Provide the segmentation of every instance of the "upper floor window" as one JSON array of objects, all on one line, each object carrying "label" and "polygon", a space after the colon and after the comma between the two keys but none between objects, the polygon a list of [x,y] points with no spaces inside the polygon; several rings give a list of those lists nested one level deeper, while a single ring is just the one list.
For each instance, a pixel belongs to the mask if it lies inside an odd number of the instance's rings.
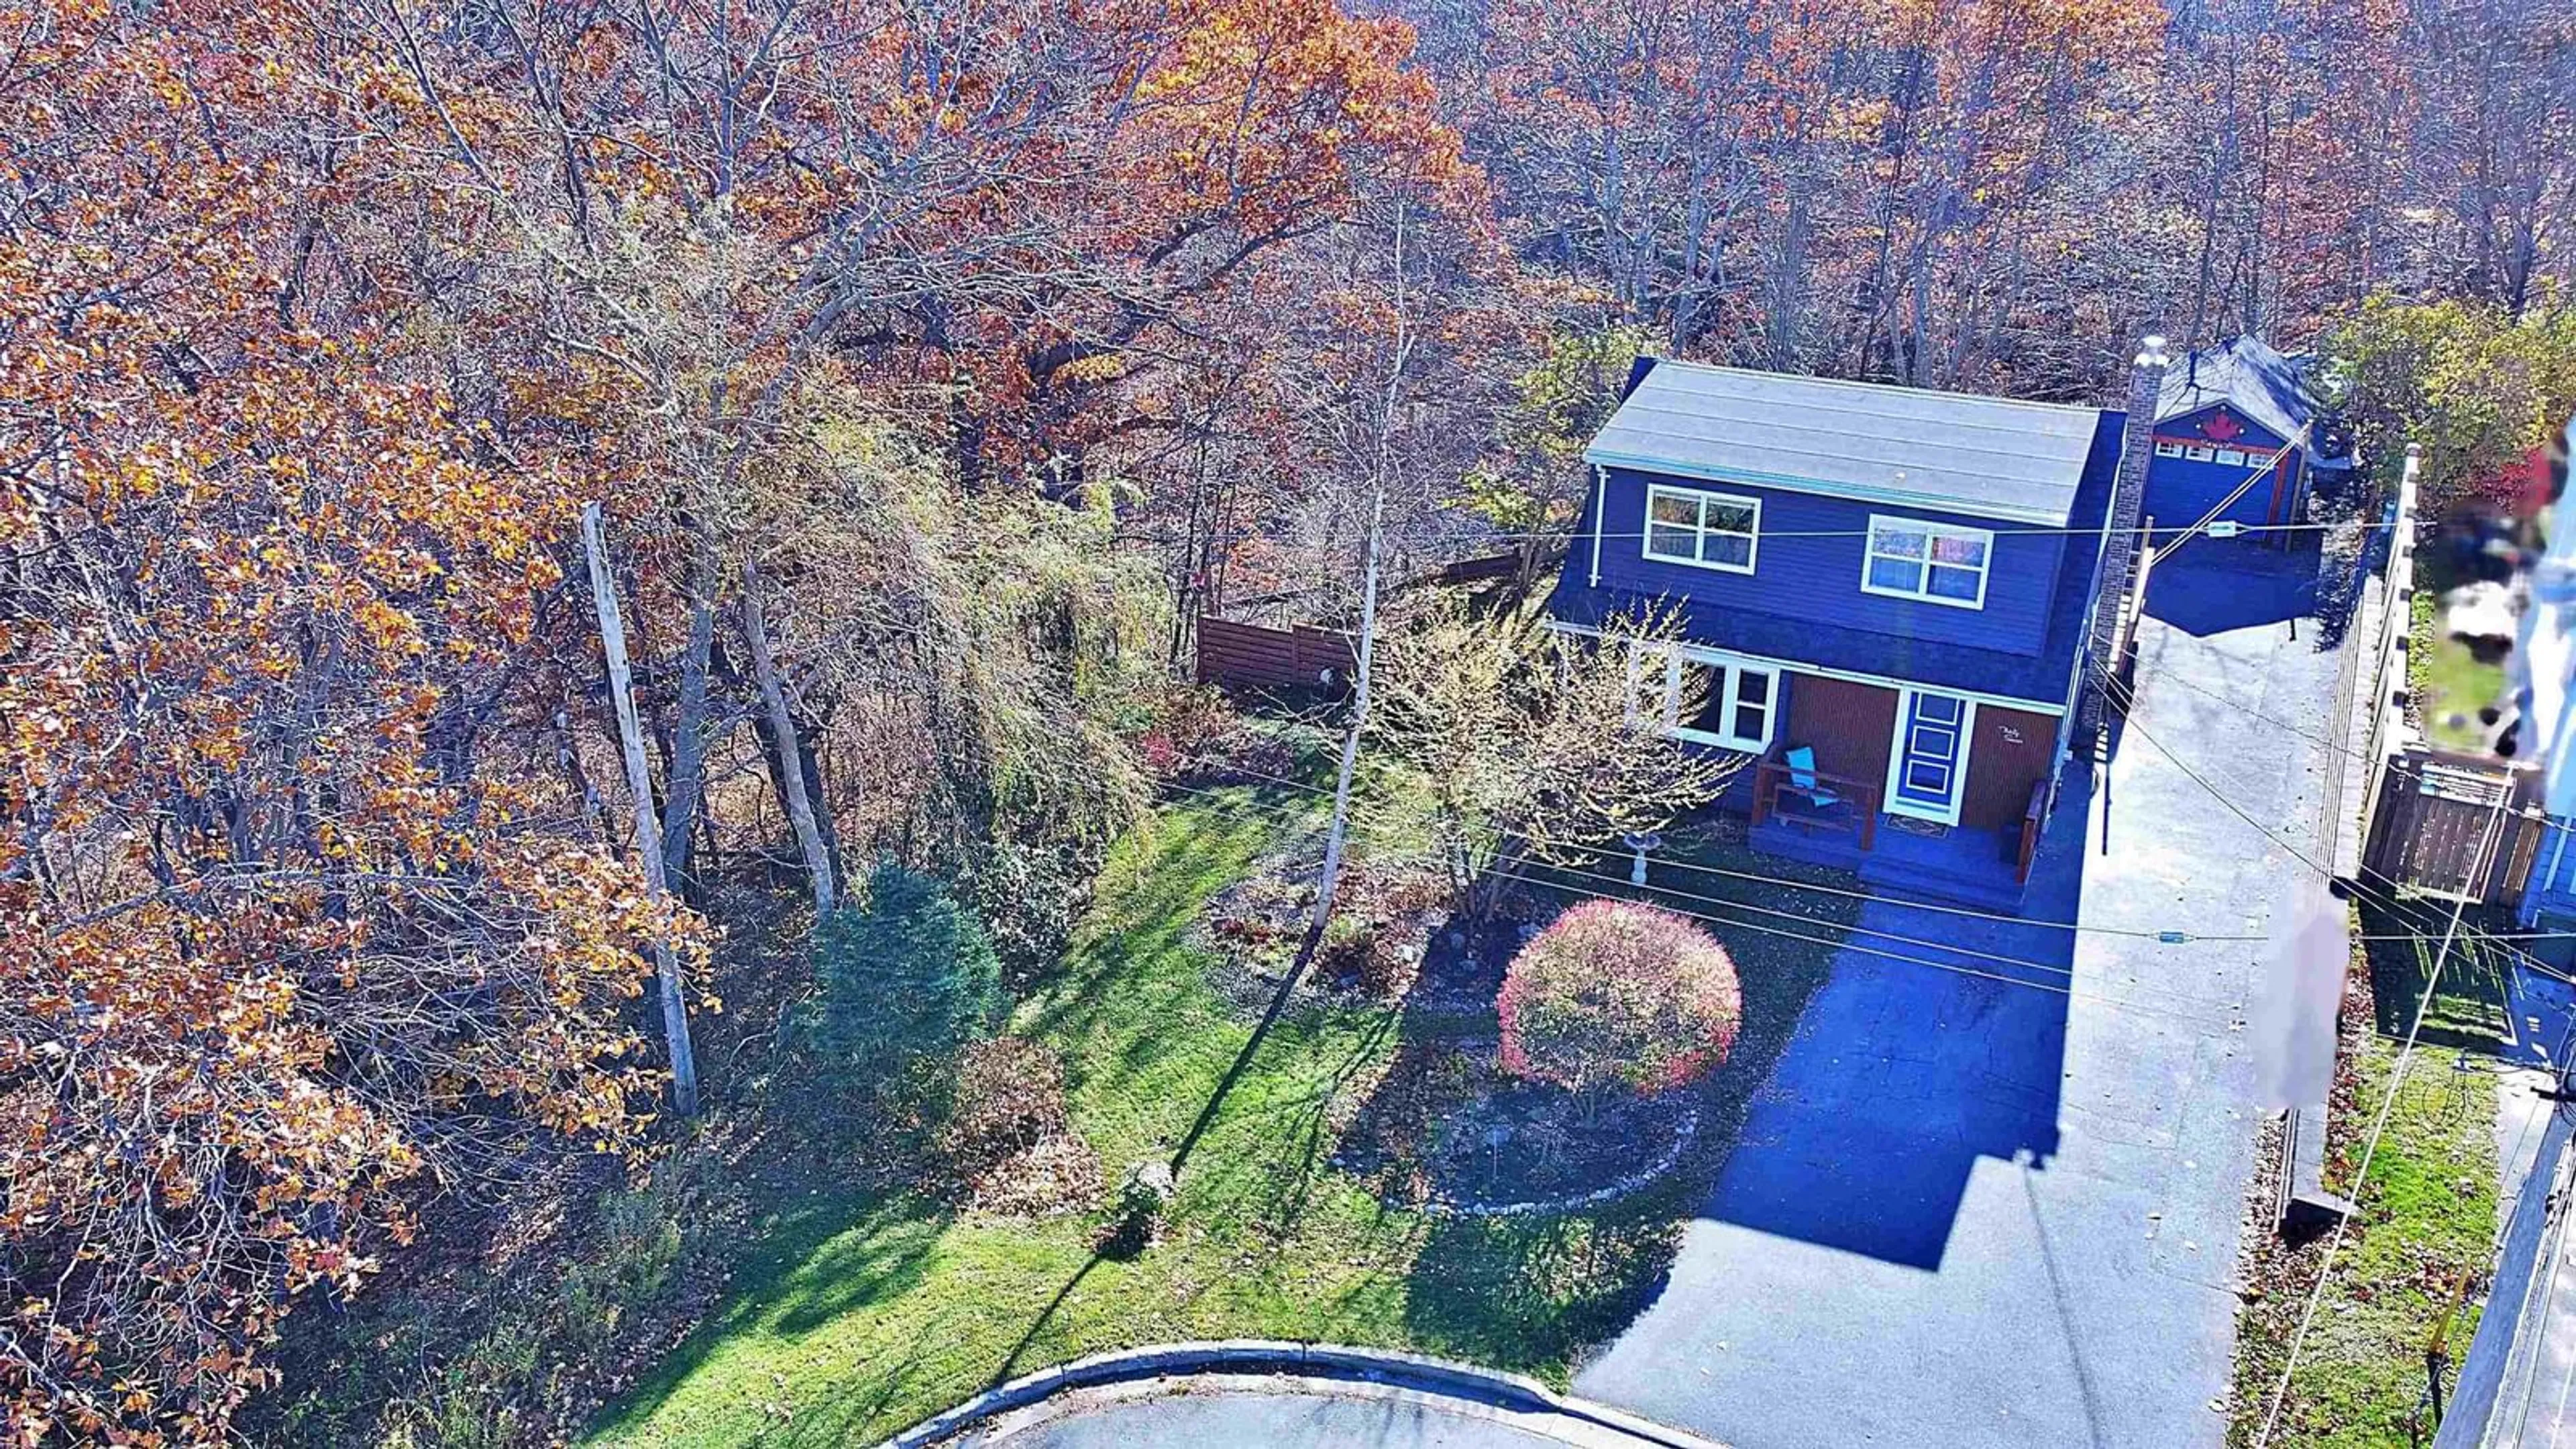
[{"label": "upper floor window", "polygon": [[1650,484],[1648,491],[1644,555],[1648,558],[1740,573],[1754,572],[1760,508],[1759,499]]},{"label": "upper floor window", "polygon": [[1982,608],[1988,575],[1993,535],[1983,530],[1875,515],[1871,518],[1861,586],[1864,592],[1923,600],[1955,607]]}]

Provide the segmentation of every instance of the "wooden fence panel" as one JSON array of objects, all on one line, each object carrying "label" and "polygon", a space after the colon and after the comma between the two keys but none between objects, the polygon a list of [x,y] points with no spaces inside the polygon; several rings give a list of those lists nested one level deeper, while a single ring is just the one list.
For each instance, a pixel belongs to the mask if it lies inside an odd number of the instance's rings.
[{"label": "wooden fence panel", "polygon": [[2444,899],[2494,905],[2516,901],[2527,881],[2546,822],[2531,806],[2540,789],[2536,766],[2446,752],[2411,743],[2383,760],[2362,868],[2372,887],[2400,886]]},{"label": "wooden fence panel", "polygon": [[1305,625],[1282,629],[1201,615],[1197,622],[1196,679],[1228,688],[1257,689],[1339,688],[1346,686],[1357,666],[1352,639],[1338,632]]}]

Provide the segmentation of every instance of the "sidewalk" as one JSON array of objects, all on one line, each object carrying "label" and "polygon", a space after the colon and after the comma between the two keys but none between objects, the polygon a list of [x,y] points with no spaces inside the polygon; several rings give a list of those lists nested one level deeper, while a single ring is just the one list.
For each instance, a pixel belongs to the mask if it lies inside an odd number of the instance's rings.
[{"label": "sidewalk", "polygon": [[[2566,1151],[2576,1118],[2533,1093],[2552,1082],[2547,1072],[2526,1072],[2504,1086],[2506,1106],[2497,1129],[2509,1211],[2494,1282],[2488,1291],[2484,1316],[2461,1364],[2452,1397],[2434,1441],[2435,1449],[2543,1449],[2571,1437],[2562,1433],[2576,1414],[2576,1236],[2571,1236],[2569,1180],[2576,1158]],[[2538,1137],[2527,1161],[2515,1161],[2517,1145]]]}]

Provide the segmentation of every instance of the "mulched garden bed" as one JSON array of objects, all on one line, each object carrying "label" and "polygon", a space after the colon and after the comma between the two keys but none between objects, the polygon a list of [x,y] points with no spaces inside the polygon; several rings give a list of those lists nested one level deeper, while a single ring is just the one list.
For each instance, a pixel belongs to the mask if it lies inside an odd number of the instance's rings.
[{"label": "mulched garden bed", "polygon": [[1496,1216],[1578,1210],[1633,1192],[1673,1169],[1698,1128],[1698,1106],[1687,1090],[1644,1099],[1617,1093],[1589,1108],[1561,1088],[1514,1079],[1501,1071],[1490,1039],[1431,1038],[1407,1043],[1344,1133],[1336,1164],[1366,1180],[1390,1203],[1449,1215]]},{"label": "mulched garden bed", "polygon": [[[1423,872],[1375,870],[1355,861],[1345,864],[1339,909],[1296,996],[1317,1003],[1393,1002],[1408,998],[1431,952],[1436,924],[1447,914],[1446,890],[1438,879]],[[1212,897],[1195,933],[1215,963],[1211,983],[1237,1012],[1258,1017],[1275,995],[1311,923],[1322,849],[1320,830],[1263,859],[1241,880]]]}]

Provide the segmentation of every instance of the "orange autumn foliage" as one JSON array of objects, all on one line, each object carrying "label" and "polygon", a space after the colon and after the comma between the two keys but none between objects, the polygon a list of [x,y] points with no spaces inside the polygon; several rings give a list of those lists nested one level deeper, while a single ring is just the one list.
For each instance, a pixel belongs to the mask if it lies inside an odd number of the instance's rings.
[{"label": "orange autumn foliage", "polygon": [[[605,497],[633,545],[637,616],[713,611],[740,529],[795,506],[797,428],[835,395],[947,407],[960,465],[1011,482],[1162,412],[1280,284],[1266,260],[1343,221],[1388,177],[1468,213],[1482,201],[1398,23],[1352,18],[1328,0],[1038,0],[1002,8],[848,0],[664,14],[621,6],[454,12],[433,3],[321,7],[185,0],[138,11],[97,0],[0,0],[0,531],[10,573],[0,655],[0,1405],[12,1441],[210,1442],[268,1377],[266,1348],[300,1294],[347,1291],[413,1230],[407,1204],[426,1187],[497,1180],[540,1139],[616,1149],[636,1143],[660,1057],[635,1031],[650,941],[701,951],[704,925],[647,897],[561,778],[555,719],[596,709],[596,644],[563,574],[580,504]],[[706,630],[660,668],[706,683]]]},{"label": "orange autumn foliage", "polygon": [[260,1358],[289,1302],[320,1285],[344,1292],[411,1229],[404,1179],[471,1180],[542,1132],[590,1145],[631,1143],[654,1076],[622,1014],[645,975],[641,942],[697,936],[581,831],[524,744],[501,738],[572,499],[555,469],[510,469],[392,340],[349,312],[326,334],[283,305],[299,209],[283,162],[229,128],[311,98],[247,55],[213,56],[116,21],[107,8],[67,2],[17,25],[0,101],[0,170],[14,211],[0,254],[0,532],[9,580],[0,638],[0,1292],[0,1412],[10,1442],[210,1443],[265,1372]]}]

